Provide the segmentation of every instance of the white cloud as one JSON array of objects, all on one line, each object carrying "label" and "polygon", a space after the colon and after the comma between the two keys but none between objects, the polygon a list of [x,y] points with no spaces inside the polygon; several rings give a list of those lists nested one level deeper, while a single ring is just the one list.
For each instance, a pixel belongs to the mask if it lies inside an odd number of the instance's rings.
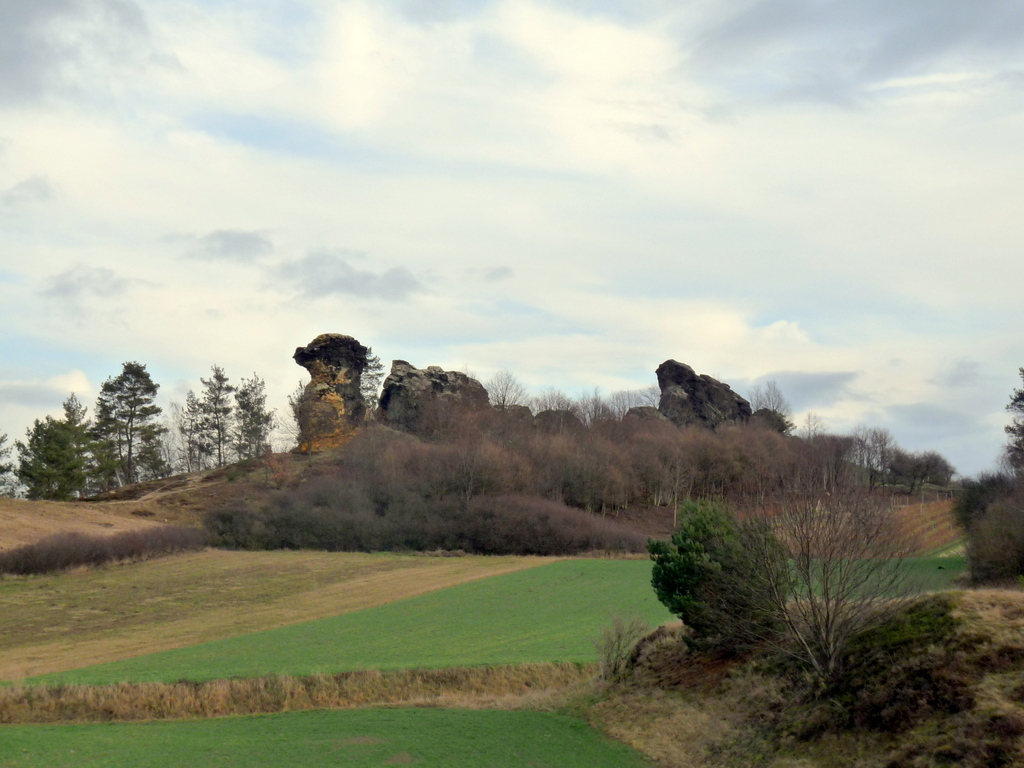
[{"label": "white cloud", "polygon": [[[289,360],[292,349],[326,330],[351,333],[386,356],[481,371],[509,368],[536,387],[617,389],[651,382],[655,365],[672,356],[727,381],[750,381],[779,370],[815,376],[857,374],[821,412],[834,426],[875,419],[915,425],[920,403],[983,423],[990,457],[999,446],[1002,407],[1022,354],[1015,332],[1024,262],[1019,124],[1024,102],[995,55],[969,56],[959,35],[955,57],[924,40],[913,68],[895,61],[863,79],[858,109],[839,109],[814,99],[776,99],[813,43],[828,45],[837,30],[819,19],[750,32],[773,55],[763,73],[722,29],[722,5],[620,7],[621,13],[585,13],[568,4],[508,0],[424,16],[369,2],[309,3],[298,20],[285,21],[262,4],[176,2],[143,5],[142,26],[133,27],[105,12],[88,16],[90,59],[62,59],[70,75],[50,98],[0,102],[7,148],[0,156],[0,318],[4,333],[94,377],[125,358],[149,362],[177,390],[220,363],[235,377],[258,371],[281,403],[302,371]],[[871,3],[865,13],[891,28],[897,11]],[[106,24],[126,48],[99,46]],[[40,364],[25,352],[16,362],[21,372]],[[78,316],[52,310],[63,302],[81,306]],[[985,361],[969,371],[952,368],[957,360]],[[854,37],[869,40],[871,29],[857,25]],[[167,233],[195,233],[172,243]],[[852,80],[839,70],[834,86]]]}]

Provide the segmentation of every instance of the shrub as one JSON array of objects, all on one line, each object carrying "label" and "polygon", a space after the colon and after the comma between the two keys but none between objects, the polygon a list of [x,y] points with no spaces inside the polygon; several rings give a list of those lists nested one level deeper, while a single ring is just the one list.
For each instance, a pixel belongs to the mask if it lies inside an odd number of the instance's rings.
[{"label": "shrub", "polygon": [[[696,642],[724,652],[740,652],[767,639],[775,638],[781,630],[781,616],[770,607],[775,603],[769,597],[773,590],[785,593],[786,582],[773,582],[767,577],[786,570],[786,555],[764,520],[756,519],[737,522],[727,508],[718,503],[686,501],[681,511],[679,525],[669,542],[650,540],[647,549],[653,561],[652,584],[660,601],[693,631]],[[776,560],[774,567],[765,568],[764,557]]]},{"label": "shrub", "polygon": [[976,479],[964,479],[961,490],[954,501],[953,512],[960,527],[969,534],[975,522],[983,516],[989,505],[998,500],[1012,495],[1015,485],[1013,476],[1005,473],[982,473]]},{"label": "shrub", "polygon": [[26,575],[48,573],[85,565],[95,566],[114,561],[136,559],[175,552],[200,549],[206,546],[208,537],[205,531],[195,528],[172,526],[163,526],[106,536],[97,536],[74,532],[54,534],[37,542],[0,553],[0,574]]},{"label": "shrub", "polygon": [[1003,473],[986,473],[973,480],[966,480],[954,506],[954,513],[966,533],[966,552],[972,581],[976,583],[1009,581],[1024,573],[1024,487],[1011,476]]},{"label": "shrub", "polygon": [[392,497],[386,508],[378,510],[374,503],[351,486],[328,478],[308,483],[299,494],[282,494],[266,507],[255,509],[242,504],[217,510],[205,519],[215,544],[252,549],[294,549],[313,548],[334,551],[406,551],[459,550],[476,554],[554,555],[577,554],[596,550],[638,552],[643,550],[645,537],[628,527],[552,501],[526,496],[480,496],[467,503],[460,497],[425,498],[414,494]]},{"label": "shrub", "polygon": [[601,637],[595,644],[600,662],[602,679],[611,682],[622,680],[629,672],[635,660],[635,651],[639,642],[650,634],[650,627],[644,620],[636,616],[627,617],[615,616],[611,625],[605,628]]}]

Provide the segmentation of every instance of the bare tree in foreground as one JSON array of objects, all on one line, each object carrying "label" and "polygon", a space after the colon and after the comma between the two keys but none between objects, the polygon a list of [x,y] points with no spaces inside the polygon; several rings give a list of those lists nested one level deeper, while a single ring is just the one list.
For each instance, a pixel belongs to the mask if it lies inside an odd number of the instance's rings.
[{"label": "bare tree in foreground", "polygon": [[782,512],[770,520],[774,536],[791,552],[788,564],[778,559],[768,546],[756,556],[768,574],[772,587],[767,598],[771,610],[781,617],[791,642],[780,647],[810,666],[821,679],[830,679],[838,672],[850,641],[859,633],[887,617],[908,590],[906,560],[908,548],[888,501],[850,491],[831,494],[806,494],[792,500]]}]

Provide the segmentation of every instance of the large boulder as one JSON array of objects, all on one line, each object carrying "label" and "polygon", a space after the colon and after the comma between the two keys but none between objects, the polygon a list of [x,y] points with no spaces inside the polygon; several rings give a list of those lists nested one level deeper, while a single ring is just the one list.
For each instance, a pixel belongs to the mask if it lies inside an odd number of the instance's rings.
[{"label": "large boulder", "polygon": [[752,411],[749,402],[737,394],[726,384],[706,375],[697,375],[691,367],[674,360],[667,360],[658,367],[656,372],[661,393],[658,411],[678,426],[701,425],[714,428],[721,424],[731,422],[746,422],[751,416]]},{"label": "large boulder", "polygon": [[623,417],[623,421],[660,422],[668,422],[667,417],[662,414],[658,409],[652,406],[636,406],[629,409]]},{"label": "large boulder", "polygon": [[534,421],[537,428],[543,431],[557,434],[581,431],[584,427],[582,420],[569,409],[549,409],[541,411],[535,416]]},{"label": "large boulder", "polygon": [[318,336],[308,346],[296,348],[293,358],[296,363],[307,369],[312,377],[299,401],[297,412],[300,433],[298,451],[316,452],[338,447],[351,438],[364,422],[366,417],[366,405],[360,390],[361,375],[367,364],[367,348],[350,336],[329,333]]},{"label": "large boulder", "polygon": [[455,412],[462,410],[481,410],[489,407],[488,393],[480,382],[464,373],[456,371],[445,371],[434,365],[420,370],[404,360],[395,360],[392,364],[391,372],[384,381],[377,414],[378,421],[393,428],[416,434],[428,434],[439,430]]}]

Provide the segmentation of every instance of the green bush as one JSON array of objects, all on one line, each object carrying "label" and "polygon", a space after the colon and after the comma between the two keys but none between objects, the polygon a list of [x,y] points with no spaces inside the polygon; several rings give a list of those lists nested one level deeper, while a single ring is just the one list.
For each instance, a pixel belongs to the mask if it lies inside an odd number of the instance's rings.
[{"label": "green bush", "polygon": [[774,537],[766,521],[759,519],[737,521],[727,507],[716,502],[687,500],[682,507],[679,524],[670,542],[650,540],[647,548],[653,561],[652,584],[659,600],[693,632],[692,642],[718,651],[730,653],[741,652],[766,640],[777,638],[782,630],[782,617],[771,607],[779,601],[770,599],[769,595],[789,592],[788,579],[778,574],[788,574],[785,550]]}]

